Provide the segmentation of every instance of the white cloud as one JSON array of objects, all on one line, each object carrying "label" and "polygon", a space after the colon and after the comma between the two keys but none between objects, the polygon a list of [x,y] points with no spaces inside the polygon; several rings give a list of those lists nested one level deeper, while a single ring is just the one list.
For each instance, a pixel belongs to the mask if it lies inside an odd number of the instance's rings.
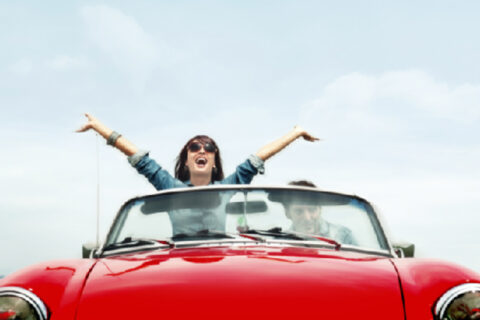
[{"label": "white cloud", "polygon": [[402,72],[393,72],[387,73],[376,78],[377,96],[382,97],[393,98],[410,104],[418,108],[432,113],[440,117],[452,118],[456,120],[469,122],[480,119],[480,85],[464,84],[455,86],[444,83],[438,82],[426,73],[419,71],[404,71]]},{"label": "white cloud", "polygon": [[476,84],[449,85],[445,83],[438,82],[425,72],[414,70],[390,72],[378,75],[366,75],[358,73],[349,74],[336,79],[327,85],[319,97],[306,104],[303,108],[302,119],[308,123],[321,119],[324,124],[333,124],[342,130],[346,129],[379,132],[391,132],[410,125],[412,118],[428,114],[429,117],[445,118],[462,123],[470,124],[480,119],[480,85]]},{"label": "white cloud", "polygon": [[26,58],[23,58],[10,65],[9,69],[12,73],[20,75],[26,75],[30,73],[33,69],[33,64],[31,60]]},{"label": "white cloud", "polygon": [[[479,220],[478,191],[480,187],[478,165],[480,158],[477,139],[480,133],[478,123],[480,119],[480,84],[451,84],[438,81],[425,72],[411,70],[372,75],[353,73],[337,78],[324,88],[317,98],[305,105],[301,112],[302,124],[319,132],[322,137],[326,138],[317,154],[322,156],[303,159],[306,169],[304,175],[317,182],[322,188],[356,193],[376,203],[381,209],[395,238],[416,242],[420,255],[455,260],[458,248],[470,246]],[[478,268],[480,262],[465,257],[455,261]],[[309,168],[318,168],[312,173]],[[478,244],[472,252],[479,249]]]},{"label": "white cloud", "polygon": [[153,68],[157,66],[159,62],[159,51],[157,45],[154,40],[140,25],[133,17],[127,15],[118,9],[103,5],[98,5],[94,6],[86,6],[81,11],[81,15],[87,28],[89,37],[112,62],[120,69],[128,73],[133,77],[137,86],[142,86],[148,78]]},{"label": "white cloud", "polygon": [[70,70],[75,69],[80,69],[85,67],[89,64],[88,63],[86,59],[82,57],[75,57],[64,55],[58,55],[45,63],[47,67],[48,67],[55,70],[62,71]]}]

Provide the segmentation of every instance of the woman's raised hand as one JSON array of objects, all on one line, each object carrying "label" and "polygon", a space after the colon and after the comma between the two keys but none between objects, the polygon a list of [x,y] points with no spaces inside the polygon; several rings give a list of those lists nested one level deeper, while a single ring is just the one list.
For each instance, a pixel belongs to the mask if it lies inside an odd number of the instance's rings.
[{"label": "woman's raised hand", "polygon": [[283,149],[291,143],[300,137],[303,137],[305,140],[313,142],[321,139],[311,136],[306,130],[299,126],[295,126],[294,128],[285,135],[278,139],[266,145],[259,150],[256,154],[259,158],[265,161]]},{"label": "woman's raised hand", "polygon": [[98,126],[100,123],[98,119],[97,119],[93,116],[87,113],[85,113],[85,115],[88,120],[88,122],[77,130],[75,131],[78,132],[83,132],[87,131],[91,129],[97,130]]},{"label": "woman's raised hand", "polygon": [[[86,124],[79,128],[76,132],[84,132],[92,129],[108,141],[109,137],[115,132],[109,128],[102,123],[95,117],[87,113],[84,114],[88,120]],[[112,145],[118,149],[126,155],[129,156],[133,155],[138,152],[138,148],[122,136],[117,133],[117,137]]]},{"label": "woman's raised hand", "polygon": [[304,129],[303,128],[299,126],[295,126],[294,129],[297,133],[298,131],[298,135],[304,138],[305,140],[313,142],[316,141],[321,140],[318,138],[313,136]]}]

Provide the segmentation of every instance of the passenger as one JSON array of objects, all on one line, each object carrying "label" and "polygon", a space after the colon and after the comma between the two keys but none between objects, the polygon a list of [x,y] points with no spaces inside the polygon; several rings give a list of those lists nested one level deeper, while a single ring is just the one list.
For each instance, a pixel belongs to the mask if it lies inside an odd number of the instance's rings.
[{"label": "passenger", "polygon": [[[289,230],[301,233],[323,236],[337,241],[343,244],[357,244],[353,237],[352,232],[346,227],[331,223],[321,217],[321,205],[298,202],[294,201],[285,205],[285,210],[286,216],[293,222]],[[289,185],[316,188],[316,185],[309,181],[303,180],[293,181],[288,183]]]},{"label": "passenger", "polygon": [[214,140],[204,135],[195,136],[188,141],[181,150],[177,158],[175,166],[175,177],[172,176],[154,160],[150,158],[147,151],[141,150],[121,135],[105,126],[96,118],[89,114],[85,114],[88,120],[77,132],[84,132],[92,129],[106,139],[108,144],[115,147],[128,156],[128,160],[133,167],[150,181],[157,190],[191,186],[202,186],[215,183],[228,184],[249,184],[257,173],[264,174],[264,161],[276,154],[298,138],[302,136],[305,140],[313,142],[319,139],[311,135],[301,127],[296,126],[284,136],[265,146],[238,166],[233,174],[225,178],[223,172],[220,151]]}]

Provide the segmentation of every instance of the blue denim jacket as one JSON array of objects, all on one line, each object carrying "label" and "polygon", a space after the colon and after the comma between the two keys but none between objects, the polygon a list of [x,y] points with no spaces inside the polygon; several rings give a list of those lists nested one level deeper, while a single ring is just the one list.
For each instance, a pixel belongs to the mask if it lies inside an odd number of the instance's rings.
[{"label": "blue denim jacket", "polygon": [[[142,150],[127,158],[130,163],[140,174],[144,175],[157,190],[186,187],[192,186],[190,181],[183,182],[173,177],[169,172],[164,169],[154,160],[149,157],[148,152]],[[213,182],[215,184],[249,184],[257,173],[264,174],[264,161],[255,155],[251,155],[249,158],[239,165],[237,167],[234,173],[222,180]]]}]

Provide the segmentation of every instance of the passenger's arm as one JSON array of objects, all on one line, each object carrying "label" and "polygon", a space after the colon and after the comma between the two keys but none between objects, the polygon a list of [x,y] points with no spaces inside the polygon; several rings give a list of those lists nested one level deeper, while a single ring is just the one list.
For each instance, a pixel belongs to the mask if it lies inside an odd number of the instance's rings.
[{"label": "passenger's arm", "polygon": [[[96,118],[91,115],[86,113],[85,115],[89,121],[75,132],[84,132],[92,129],[95,131],[107,140],[113,131],[107,127]],[[138,152],[138,148],[132,143],[122,136],[120,136],[116,141],[114,146],[127,156],[131,156]]]},{"label": "passenger's arm", "polygon": [[265,161],[283,149],[294,141],[300,137],[303,137],[305,140],[313,142],[319,140],[319,139],[315,137],[310,134],[305,130],[299,126],[295,126],[292,130],[282,137],[270,143],[261,148],[256,154],[259,158]]}]

